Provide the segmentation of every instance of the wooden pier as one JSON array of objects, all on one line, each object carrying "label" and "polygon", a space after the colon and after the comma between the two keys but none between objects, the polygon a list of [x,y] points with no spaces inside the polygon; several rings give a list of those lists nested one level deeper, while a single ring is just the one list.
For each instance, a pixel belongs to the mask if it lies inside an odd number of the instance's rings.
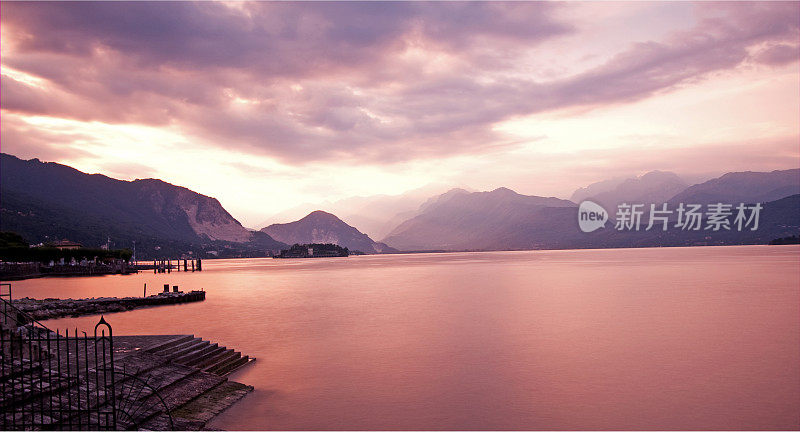
[{"label": "wooden pier", "polygon": [[202,260],[198,258],[187,259],[187,258],[171,260],[171,259],[153,260],[153,264],[140,264],[136,267],[140,270],[148,270],[152,269],[154,273],[171,273],[173,270],[179,272],[181,271],[181,263],[184,272],[189,272],[202,271]]}]

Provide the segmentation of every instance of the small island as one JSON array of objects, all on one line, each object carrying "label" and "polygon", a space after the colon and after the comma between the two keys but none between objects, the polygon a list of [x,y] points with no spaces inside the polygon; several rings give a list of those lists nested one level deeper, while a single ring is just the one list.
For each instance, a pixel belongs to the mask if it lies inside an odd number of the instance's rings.
[{"label": "small island", "polygon": [[289,249],[281,250],[280,254],[274,256],[273,258],[312,258],[335,257],[346,257],[350,255],[349,249],[335,244],[323,244],[314,243],[310,244],[294,244]]}]

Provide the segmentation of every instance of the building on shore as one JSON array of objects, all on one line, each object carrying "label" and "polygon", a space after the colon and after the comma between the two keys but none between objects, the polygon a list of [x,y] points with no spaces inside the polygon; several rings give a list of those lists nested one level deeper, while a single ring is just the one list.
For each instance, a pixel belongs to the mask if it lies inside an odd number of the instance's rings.
[{"label": "building on shore", "polygon": [[60,250],[69,250],[80,249],[82,246],[82,244],[70,241],[66,239],[65,239],[53,243],[53,247],[54,247]]}]

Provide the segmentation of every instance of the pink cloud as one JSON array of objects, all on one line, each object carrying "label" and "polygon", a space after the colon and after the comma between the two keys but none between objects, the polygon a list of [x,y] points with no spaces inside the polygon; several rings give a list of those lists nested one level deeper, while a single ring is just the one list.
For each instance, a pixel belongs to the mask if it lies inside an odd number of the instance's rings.
[{"label": "pink cloud", "polygon": [[[544,82],[532,80],[515,67],[515,59],[524,52],[575,31],[573,26],[552,12],[571,5],[548,3],[257,3],[243,5],[244,12],[215,3],[111,3],[5,3],[2,21],[14,48],[2,57],[3,65],[49,80],[50,86],[40,89],[3,76],[3,110],[114,123],[175,124],[189,136],[199,136],[218,145],[271,156],[293,163],[331,159],[362,163],[390,163],[412,159],[487,152],[515,145],[491,130],[494,124],[518,116],[579,107],[593,107],[632,102],[699,81],[717,71],[731,70],[748,61],[777,66],[797,59],[798,3],[716,3],[697,6],[698,25],[661,41],[644,41],[624,48],[605,63],[572,76]],[[404,60],[402,53],[416,45],[433,61],[439,54],[450,57],[455,66],[432,72],[426,62]],[[237,97],[249,103],[236,104]]]}]

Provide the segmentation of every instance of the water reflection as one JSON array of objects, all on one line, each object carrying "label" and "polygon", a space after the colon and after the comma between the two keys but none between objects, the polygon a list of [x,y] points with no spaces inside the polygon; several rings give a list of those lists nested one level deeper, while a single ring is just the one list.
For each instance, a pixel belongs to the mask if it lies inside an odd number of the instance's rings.
[{"label": "water reflection", "polygon": [[[798,429],[800,418],[800,247],[739,247],[471,253],[352,257],[344,259],[286,260],[261,259],[204,261],[204,272],[29,280],[14,283],[15,295],[42,298],[141,295],[144,282],[152,294],[165,284],[209,291],[206,302],[146,309],[108,315],[116,334],[193,333],[259,358],[232,378],[255,386],[257,390],[209,425],[231,429]],[[98,317],[53,320],[47,325],[89,327]]]}]

